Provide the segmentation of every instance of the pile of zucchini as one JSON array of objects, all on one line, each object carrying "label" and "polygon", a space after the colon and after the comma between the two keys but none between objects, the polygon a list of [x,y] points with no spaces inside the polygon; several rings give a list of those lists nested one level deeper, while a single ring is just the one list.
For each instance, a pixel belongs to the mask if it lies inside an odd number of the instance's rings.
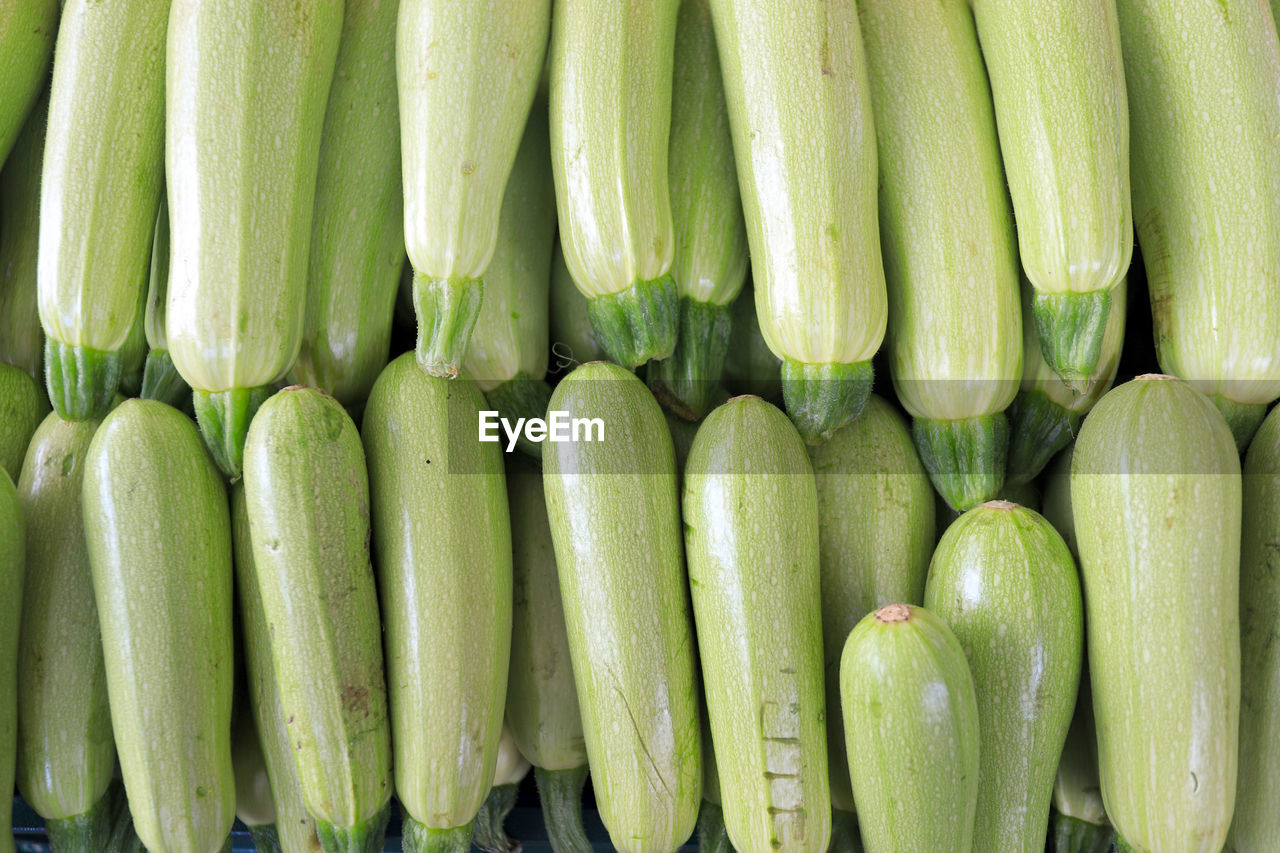
[{"label": "pile of zucchini", "polygon": [[[42,817],[54,853],[222,853],[238,818],[261,853],[518,852],[503,822],[516,804],[536,802],[555,851],[590,851],[584,800],[620,851],[1003,853],[1275,853],[1280,850],[1280,413],[1280,242],[1280,1],[1215,0],[0,0],[0,853],[12,853],[10,788]],[[576,425],[567,440],[547,440],[551,413]],[[485,441],[484,420],[495,412],[511,430]]]}]

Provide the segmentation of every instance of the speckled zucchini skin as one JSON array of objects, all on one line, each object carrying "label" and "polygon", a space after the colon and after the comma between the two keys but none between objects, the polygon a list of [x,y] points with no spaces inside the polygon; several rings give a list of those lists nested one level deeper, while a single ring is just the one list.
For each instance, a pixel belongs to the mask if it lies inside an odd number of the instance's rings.
[{"label": "speckled zucchini skin", "polygon": [[[0,360],[21,368],[39,382],[44,382],[43,354],[44,332],[39,320],[37,279],[41,174],[48,111],[48,90],[34,105],[0,173]],[[21,0],[17,0],[9,6],[22,6]]]},{"label": "speckled zucchini skin", "polygon": [[9,364],[0,364],[0,468],[8,474],[13,483],[18,481],[30,440],[50,408],[44,389],[22,370]]},{"label": "speckled zucchini skin", "polygon": [[[12,791],[15,772],[15,750],[18,720],[18,666],[19,632],[26,561],[25,550],[25,527],[22,508],[16,488],[7,473],[0,472],[0,589],[3,617],[0,621],[0,790]],[[7,795],[0,799],[0,851],[12,853],[14,849],[11,820],[12,798]]]},{"label": "speckled zucchini skin", "polygon": [[46,85],[48,67],[53,55],[61,5],[57,0],[5,0],[0,6],[0,165],[6,161],[41,90]]}]

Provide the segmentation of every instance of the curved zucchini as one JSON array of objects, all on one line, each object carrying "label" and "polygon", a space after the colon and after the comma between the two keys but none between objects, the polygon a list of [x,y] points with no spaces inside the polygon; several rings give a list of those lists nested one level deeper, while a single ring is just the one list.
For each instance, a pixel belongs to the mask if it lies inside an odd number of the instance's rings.
[{"label": "curved zucchini", "polygon": [[327,851],[382,851],[392,789],[390,736],[377,595],[369,553],[369,491],[363,448],[355,425],[337,400],[316,389],[294,386],[279,392],[260,407],[246,438],[244,454],[245,495],[258,588],[268,626],[281,707],[288,725],[303,799]]},{"label": "curved zucchini", "polygon": [[17,482],[33,435],[49,411],[49,404],[43,389],[27,374],[17,367],[7,364],[0,364],[0,470],[4,470],[13,482]]},{"label": "curved zucchini", "polygon": [[1086,419],[1075,447],[1071,472],[1071,499],[1085,590],[1088,661],[1098,733],[1099,767],[1103,798],[1119,839],[1136,851],[1220,851],[1231,821],[1235,796],[1241,678],[1238,609],[1241,507],[1240,461],[1227,423],[1205,396],[1174,377],[1148,375],[1121,385],[1104,396]]},{"label": "curved zucchini", "polygon": [[520,752],[508,726],[503,724],[492,786],[474,821],[473,845],[489,853],[518,853],[521,845],[507,836],[503,823],[515,804],[519,784],[529,772],[531,765]]},{"label": "curved zucchini", "polygon": [[403,155],[404,230],[408,254],[414,269],[413,299],[418,321],[417,359],[433,375],[452,377],[459,373],[482,301],[482,279],[496,247],[502,199],[544,62],[551,19],[550,0],[480,0],[464,4],[442,0],[400,0],[396,48]]},{"label": "curved zucchini", "polygon": [[1058,766],[1053,789],[1051,820],[1052,849],[1057,853],[1107,853],[1111,848],[1113,832],[1108,820],[1100,789],[1097,756],[1097,740],[1088,675],[1086,671],[1081,674],[1079,695]]},{"label": "curved zucchini", "polygon": [[974,822],[978,791],[979,763],[979,721],[974,681],[959,642],[944,622],[924,608],[895,602],[864,617],[846,639],[841,657],[841,692],[849,767],[863,842],[868,853],[887,853],[900,850],[969,852],[973,847]]},{"label": "curved zucchini", "polygon": [[6,162],[37,99],[47,80],[47,71],[54,52],[61,3],[56,0],[6,0],[0,3],[0,165]]},{"label": "curved zucchini", "polygon": [[975,683],[981,743],[978,801],[973,843],[975,850],[1044,853],[1055,774],[1072,716],[1081,671],[1083,632],[1080,584],[1074,561],[1061,537],[1040,514],[1007,501],[991,501],[966,512],[944,534],[931,561],[924,606],[949,625],[964,650]]},{"label": "curved zucchini", "polygon": [[703,777],[695,653],[682,555],[679,499],[672,442],[660,408],[643,383],[624,367],[599,361],[577,368],[557,385],[549,407],[573,418],[598,418],[603,424],[602,440],[548,443],[543,448],[543,480],[577,693],[597,805],[614,847],[626,853],[674,852],[692,833],[697,817]]},{"label": "curved zucchini", "polygon": [[406,812],[405,851],[466,850],[472,835],[471,823],[491,787],[500,736],[511,647],[512,553],[505,482],[500,446],[475,440],[482,395],[473,382],[429,376],[408,352],[390,363],[375,383],[364,412],[363,431],[373,503],[373,541],[384,628],[396,792]]},{"label": "curved zucchini", "polygon": [[107,415],[89,445],[84,476],[83,515],[105,657],[109,703],[118,756],[137,834],[150,850],[211,853],[222,850],[234,818],[234,786],[230,742],[232,693],[232,575],[229,521],[224,485],[203,447],[195,426],[181,413],[156,401],[126,400]]},{"label": "curved zucchini", "polygon": [[723,370],[725,384],[731,391],[741,394],[751,394],[776,404],[783,402],[781,378],[781,361],[772,351],[763,336],[757,316],[753,284],[749,280],[733,304],[730,342]]},{"label": "curved zucchini", "polygon": [[559,370],[607,358],[591,323],[587,309],[588,299],[578,288],[565,262],[558,240],[553,251],[550,285],[550,315],[549,322],[553,353],[558,359],[554,369]]},{"label": "curved zucchini", "polygon": [[240,477],[245,437],[253,414],[295,362],[303,331],[308,260],[321,133],[339,43],[344,4],[322,0],[173,0],[168,42],[166,152],[171,231],[171,266],[165,319],[170,358],[190,387],[201,432],[219,468],[232,481]]},{"label": "curved zucchini", "polygon": [[783,360],[781,375],[786,407],[807,443],[817,443],[859,414],[872,387],[872,358],[885,336],[887,303],[876,206],[877,185],[876,136],[857,8],[853,2],[794,3],[790,0],[711,0],[753,269],[756,304],[762,333],[771,350]]},{"label": "curved zucchini", "polygon": [[170,226],[167,199],[162,197],[152,249],[152,255],[144,318],[144,331],[148,348],[140,392],[140,396],[147,399],[155,399],[180,409],[191,390],[177,371],[169,354],[166,327],[167,296],[170,267]]},{"label": "curved zucchini", "polygon": [[13,853],[14,848],[11,817],[13,784],[15,775],[15,748],[17,740],[19,689],[18,675],[19,629],[26,563],[25,550],[25,530],[22,507],[16,488],[7,473],[0,472],[0,601],[4,601],[0,623],[0,790],[6,793],[0,797],[0,852]]},{"label": "curved zucchini", "polygon": [[[48,89],[35,104],[0,174],[0,361],[20,367],[40,383],[44,381],[43,353],[44,333],[39,319],[37,277],[40,193],[43,154],[48,108]],[[22,1],[3,5],[11,7],[22,6]]]}]

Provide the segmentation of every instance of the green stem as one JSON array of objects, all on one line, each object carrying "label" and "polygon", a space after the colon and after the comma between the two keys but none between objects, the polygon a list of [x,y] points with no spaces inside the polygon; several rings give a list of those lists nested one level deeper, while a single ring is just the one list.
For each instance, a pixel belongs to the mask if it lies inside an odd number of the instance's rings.
[{"label": "green stem", "polygon": [[1267,408],[1265,404],[1250,404],[1236,402],[1220,394],[1214,394],[1209,397],[1222,414],[1231,430],[1239,453],[1244,454],[1265,417]]},{"label": "green stem", "polygon": [[1021,391],[1007,410],[1009,440],[1005,479],[1007,485],[1022,485],[1036,478],[1053,457],[1073,440],[1079,429],[1082,419],[1079,414],[1066,409],[1053,401],[1041,390],[1036,389],[1029,391]]},{"label": "green stem", "polygon": [[548,837],[555,853],[589,853],[592,847],[586,836],[582,820],[582,793],[588,774],[588,766],[554,771],[535,767],[535,775]]},{"label": "green stem", "polygon": [[522,845],[507,836],[504,829],[505,820],[516,802],[518,784],[493,786],[473,822],[473,842],[475,846],[489,853],[518,853]]},{"label": "green stem", "polygon": [[381,853],[385,845],[385,835],[390,813],[390,805],[388,801],[377,814],[367,820],[350,827],[339,827],[317,820],[316,829],[322,847],[325,853]]},{"label": "green stem", "polygon": [[46,819],[46,829],[52,849],[57,853],[97,853],[107,848],[110,842],[113,821],[118,811],[119,803],[115,800],[123,794],[109,788],[87,812],[73,817]]},{"label": "green stem", "polygon": [[144,369],[140,395],[143,399],[153,399],[163,402],[176,408],[180,408],[186,396],[190,391],[185,381],[178,372],[167,350],[152,349],[148,353]]},{"label": "green stem", "polygon": [[252,839],[258,853],[283,853],[275,823],[266,825],[248,827]]},{"label": "green stem", "polygon": [[829,848],[830,853],[863,853],[863,847],[861,841],[856,815],[852,812],[833,808],[832,815],[832,829],[831,842]]},{"label": "green stem", "polygon": [[1052,818],[1053,853],[1107,853],[1111,847],[1113,832],[1110,826],[1101,826],[1062,814],[1054,810]]},{"label": "green stem", "polygon": [[630,287],[618,293],[588,299],[587,313],[601,346],[611,359],[621,365],[633,369],[653,359],[664,359],[671,355],[675,347],[679,325],[679,293],[670,274],[648,281],[637,281]]},{"label": "green stem", "polygon": [[818,444],[859,416],[869,397],[873,381],[873,369],[870,361],[847,364],[810,364],[788,359],[784,360],[781,369],[781,379],[786,410],[803,438],[809,444]]},{"label": "green stem", "polygon": [[687,420],[699,420],[705,415],[712,397],[721,381],[732,328],[733,313],[730,306],[700,301],[684,295],[679,301],[679,330],[674,351],[669,358],[651,363],[648,374],[649,385],[664,406]]},{"label": "green stem", "polygon": [[943,420],[916,418],[913,423],[913,437],[922,461],[936,490],[954,510],[963,512],[997,496],[1004,480],[1009,428],[1003,411],[991,415],[955,420]]},{"label": "green stem", "polygon": [[[543,380],[535,380],[521,370],[516,376],[485,393],[485,398],[504,418],[513,423],[518,419],[545,418],[551,394],[551,387]],[[527,440],[522,429],[516,447],[535,460],[541,460],[541,445]]]},{"label": "green stem", "polygon": [[1082,389],[1097,368],[1111,306],[1111,289],[1079,293],[1044,293],[1037,291],[1033,298],[1033,317],[1045,361],[1068,387],[1078,391]]},{"label": "green stem", "polygon": [[701,804],[696,829],[699,853],[731,853],[734,849],[727,833],[723,818],[722,807],[704,799]]},{"label": "green stem", "polygon": [[63,420],[87,420],[102,417],[106,413],[119,386],[123,367],[123,355],[119,352],[106,352],[83,347],[67,346],[48,336],[45,343],[46,386],[51,404]]},{"label": "green stem", "polygon": [[472,823],[449,829],[438,829],[430,828],[407,816],[403,822],[403,853],[465,853],[470,850],[473,833]]},{"label": "green stem", "polygon": [[237,388],[221,392],[193,390],[193,403],[197,420],[207,447],[222,473],[233,483],[241,477],[244,445],[250,423],[257,410],[276,390],[271,384],[249,388]]},{"label": "green stem", "polygon": [[416,355],[419,364],[431,375],[449,378],[456,378],[464,360],[471,335],[478,317],[483,296],[483,285],[480,279],[458,278],[437,278],[415,272],[413,282],[413,300],[418,323]]}]

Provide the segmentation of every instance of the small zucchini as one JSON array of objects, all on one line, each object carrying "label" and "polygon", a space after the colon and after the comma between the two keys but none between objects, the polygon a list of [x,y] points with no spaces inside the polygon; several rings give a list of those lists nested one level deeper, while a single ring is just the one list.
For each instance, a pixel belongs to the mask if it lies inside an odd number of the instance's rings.
[{"label": "small zucchini", "polygon": [[24,124],[47,81],[47,72],[53,55],[61,5],[60,0],[6,0],[0,4],[0,165],[5,163],[22,131]]},{"label": "small zucchini", "polygon": [[0,623],[0,790],[6,793],[0,797],[0,852],[13,853],[14,847],[11,815],[13,800],[9,793],[14,787],[19,695],[18,669],[19,629],[26,562],[26,539],[23,512],[18,493],[8,474],[0,470],[0,601],[4,601]]},{"label": "small zucchini", "polygon": [[48,108],[48,89],[35,104],[0,174],[0,363],[9,363],[21,368],[39,382],[44,382],[43,352],[45,335],[39,320],[37,278],[39,224],[40,183]]},{"label": "small zucchini", "polygon": [[4,470],[13,482],[17,483],[33,435],[49,411],[49,404],[43,389],[24,371],[12,365],[0,363],[0,470]]}]

